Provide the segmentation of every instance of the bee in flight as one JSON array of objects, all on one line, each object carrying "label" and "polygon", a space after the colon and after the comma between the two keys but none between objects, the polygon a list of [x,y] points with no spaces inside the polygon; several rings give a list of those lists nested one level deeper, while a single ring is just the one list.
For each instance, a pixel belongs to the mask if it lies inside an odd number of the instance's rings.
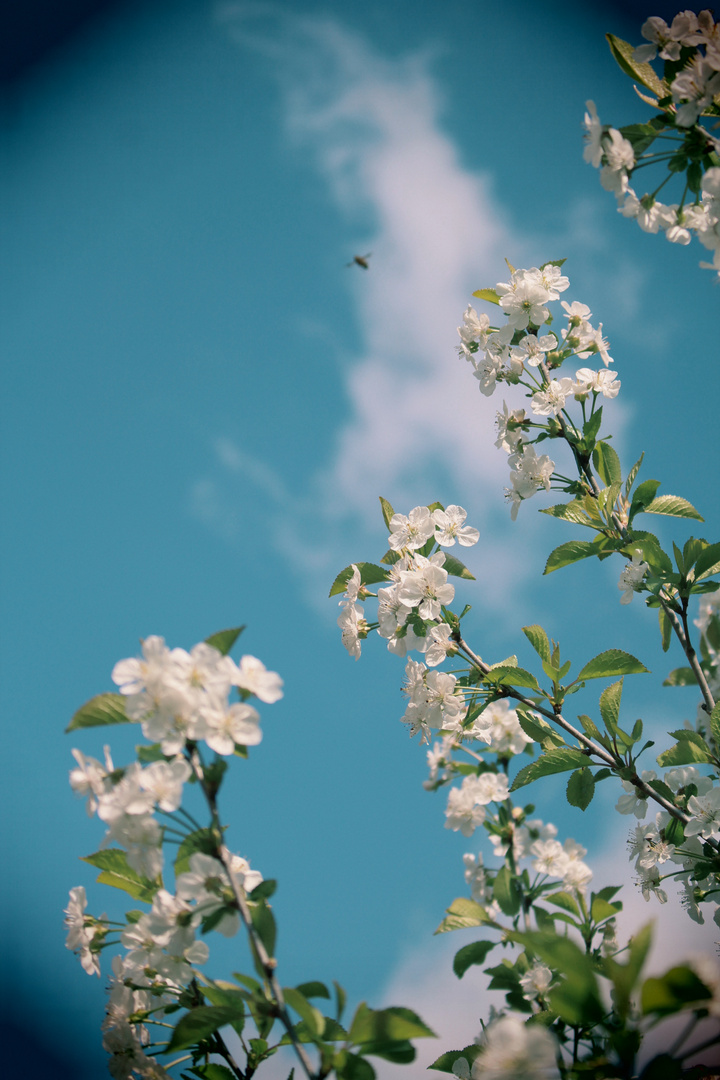
[{"label": "bee in flight", "polygon": [[355,255],[350,263],[346,264],[347,267],[352,267],[353,265],[357,265],[366,270],[369,268],[368,260],[373,252],[371,252],[363,256]]}]

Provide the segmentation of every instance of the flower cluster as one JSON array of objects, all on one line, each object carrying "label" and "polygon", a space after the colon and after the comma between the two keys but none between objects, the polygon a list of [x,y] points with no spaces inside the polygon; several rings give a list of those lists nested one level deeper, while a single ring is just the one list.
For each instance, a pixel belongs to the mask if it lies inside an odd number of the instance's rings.
[{"label": "flower cluster", "polygon": [[[142,656],[118,662],[111,676],[120,690],[127,720],[142,724],[143,734],[155,744],[139,748],[139,760],[122,769],[114,766],[108,746],[102,762],[73,749],[76,766],[69,775],[73,791],[87,798],[88,813],[95,814],[108,826],[102,849],[87,860],[107,872],[109,882],[151,901],[150,911],[129,911],[125,925],[87,915],[85,888],[72,888],[66,913],[67,947],[76,952],[86,973],[100,975],[100,950],[121,944],[126,952],[113,957],[111,988],[104,1026],[104,1047],[111,1055],[109,1069],[115,1080],[168,1075],[148,1052],[148,1024],[161,1023],[165,1010],[175,1011],[179,1002],[189,1005],[188,988],[209,956],[208,944],[196,935],[212,928],[229,937],[239,929],[238,896],[249,894],[264,879],[246,860],[222,847],[219,829],[201,829],[182,805],[184,786],[192,777],[204,786],[212,772],[221,777],[224,757],[260,741],[259,714],[243,700],[251,695],[268,704],[282,697],[282,680],[253,656],[244,656],[238,664],[209,643],[200,643],[190,651],[168,648],[161,637],[149,637],[142,643]],[[188,847],[175,861],[175,893],[164,887],[163,842],[179,837]],[[217,755],[214,765],[202,765],[202,742]],[[236,687],[243,701],[229,704],[229,694]],[[210,844],[218,857],[203,852],[203,844]]]},{"label": "flower cluster", "polygon": [[[667,812],[659,811],[652,822],[638,824],[630,834],[629,844],[630,858],[634,859],[640,887],[646,900],[654,893],[661,903],[667,902],[667,894],[660,884],[663,877],[675,877],[684,887],[683,902],[692,918],[698,922],[705,922],[698,902],[705,899],[703,888],[697,889],[704,876],[703,865],[706,860],[704,842],[720,840],[720,787],[714,786],[712,777],[701,775],[695,766],[682,766],[666,771],[662,782],[673,794],[677,803],[685,808],[690,819],[684,826],[682,844],[673,843],[668,838],[668,827],[672,820]],[[621,814],[634,814],[642,823],[647,813],[647,801],[630,781],[623,781],[625,792],[619,799],[616,808]],[[657,779],[654,771],[644,770],[640,776],[644,782],[651,783]],[[720,906],[716,906],[713,918],[720,926]],[[672,866],[680,866],[682,870],[674,870]],[[668,864],[661,874],[662,864]]]},{"label": "flower cluster", "polygon": [[[442,622],[442,608],[454,600],[455,588],[447,581],[446,556],[442,550],[430,551],[434,547],[472,546],[480,540],[478,530],[465,524],[467,513],[461,506],[450,505],[446,508],[415,507],[408,515],[394,514],[389,519],[389,551],[385,561],[389,564],[386,577],[392,584],[378,590],[377,624],[371,624],[366,620],[362,602],[371,594],[363,584],[359,568],[354,563],[346,584],[338,620],[343,644],[351,656],[358,660],[361,654],[361,642],[373,627],[388,641],[388,650],[403,658],[410,649],[424,654],[427,664],[432,667],[439,665],[453,648],[450,627]],[[433,699],[437,688],[431,683]]]},{"label": "flower cluster", "polygon": [[[578,302],[561,302],[567,324],[559,332],[540,334],[541,327],[552,322],[549,305],[558,300],[570,283],[557,264],[548,263],[539,268],[512,270],[510,281],[498,283],[494,290],[481,290],[476,294],[499,305],[509,320],[501,329],[491,326],[489,317],[468,306],[458,331],[461,341],[458,351],[472,366],[482,393],[490,397],[499,382],[526,387],[531,412],[536,417],[567,425],[576,434],[573,422],[566,411],[571,400],[581,404],[584,419],[588,401],[592,417],[599,399],[614,399],[622,386],[615,373],[607,368],[613,361],[600,323],[596,328],[590,321],[592,314],[588,306]],[[542,489],[550,491],[556,463],[546,454],[538,455],[529,435],[531,428],[549,430],[522,409],[509,410],[506,402],[496,417],[498,437],[495,445],[507,452],[512,471],[505,495],[511,507],[511,518],[515,520],[521,503]],[[599,371],[589,367],[576,368],[574,377],[554,377],[553,372],[571,358],[585,360],[598,355],[604,366]]]},{"label": "flower cluster", "polygon": [[[660,17],[650,17],[642,27],[641,34],[649,43],[635,48],[632,59],[639,64],[646,64],[659,56],[665,63],[663,84],[655,80],[662,115],[643,125],[634,125],[619,130],[601,123],[594,103],[588,100],[584,122],[586,131],[585,160],[599,169],[602,186],[616,195],[622,215],[634,219],[645,232],[663,232],[672,243],[689,244],[694,234],[713,255],[713,262],[700,265],[720,272],[720,167],[716,164],[720,141],[698,122],[701,116],[715,113],[720,91],[720,28],[707,9],[697,15],[689,10],[679,13],[669,26]],[[651,192],[640,197],[629,183],[634,171],[654,161],[668,163],[670,174]],[[687,171],[687,181],[680,203],[664,204],[655,197],[673,173]],[[674,149],[655,154],[646,152],[658,136],[676,144]],[[695,195],[694,200],[687,203],[688,192]]]}]

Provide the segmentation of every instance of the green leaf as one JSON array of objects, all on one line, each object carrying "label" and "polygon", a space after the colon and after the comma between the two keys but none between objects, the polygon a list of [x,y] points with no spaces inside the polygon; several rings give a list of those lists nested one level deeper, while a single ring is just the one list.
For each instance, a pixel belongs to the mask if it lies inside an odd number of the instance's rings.
[{"label": "green leaf", "polygon": [[494,683],[500,685],[508,685],[524,687],[539,691],[540,687],[534,675],[522,668],[508,665],[494,665],[490,670],[485,677],[485,681]]},{"label": "green leaf", "polygon": [[625,485],[625,497],[628,497],[636,478],[638,474],[644,458],[644,451],[638,460],[628,474]]},{"label": "green leaf", "polygon": [[455,955],[453,962],[453,971],[460,979],[471,966],[484,963],[488,954],[495,946],[496,942],[484,941],[477,941],[461,948]]},{"label": "green leaf", "polygon": [[587,443],[593,442],[596,438],[600,428],[602,420],[603,409],[600,407],[594,411],[588,420],[583,424],[583,436]]},{"label": "green leaf", "polygon": [[235,1074],[227,1067],[218,1063],[208,1063],[187,1070],[202,1080],[236,1080]]},{"label": "green leaf", "polygon": [[611,904],[606,900],[599,896],[594,896],[591,905],[591,916],[594,922],[598,924],[617,915],[622,909],[622,904]]},{"label": "green leaf", "polygon": [[717,747],[720,748],[720,701],[718,701],[713,708],[710,718],[710,733]]},{"label": "green leaf", "polygon": [[345,1008],[347,994],[344,989],[337,981],[333,980],[333,985],[335,989],[336,999],[336,1016],[338,1021],[341,1019]]},{"label": "green leaf", "polygon": [[569,938],[537,932],[526,934],[508,934],[512,939],[528,946],[549,966],[564,976],[563,982],[549,993],[550,1006],[562,1019],[571,1024],[591,1024],[601,1019],[605,1012],[600,997],[597,981],[590,958]]},{"label": "green leaf", "polygon": [[233,646],[246,627],[243,625],[238,627],[224,630],[218,632],[205,639],[205,643],[215,648],[223,655],[228,655]]},{"label": "green leaf", "polygon": [[102,873],[98,876],[97,881],[123,890],[136,900],[151,903],[161,884],[140,876],[128,865],[126,852],[118,849],[107,849],[82,858],[82,860],[100,869]]},{"label": "green leaf", "polygon": [[436,934],[487,924],[495,925],[492,917],[487,913],[486,909],[476,902],[464,897],[458,897],[446,911],[446,916],[434,933]]},{"label": "green leaf", "polygon": [[543,746],[544,749],[549,749],[555,746],[565,745],[561,735],[539,716],[530,715],[519,708],[517,715],[518,721],[522,729],[529,738]]},{"label": "green leaf", "polygon": [[[354,564],[359,569],[362,585],[368,585],[386,581],[390,578],[387,569],[376,564],[364,562],[358,562]],[[329,593],[329,597],[344,593],[348,582],[354,573],[353,564],[338,573]]]},{"label": "green leaf", "polygon": [[514,780],[510,790],[515,791],[541,777],[582,767],[588,765],[588,757],[581,751],[567,747],[562,747],[544,752],[539,758],[520,770]]},{"label": "green leaf", "polygon": [[453,556],[445,553],[445,560],[442,567],[451,575],[469,580],[476,580],[474,576],[460,560]]},{"label": "green leaf", "polygon": [[562,891],[544,896],[545,901],[553,904],[579,917],[581,913],[577,901],[572,895],[572,894]]},{"label": "green leaf", "polygon": [[191,856],[196,853],[200,853],[217,857],[218,837],[210,828],[197,829],[185,837],[180,843],[174,864],[175,876],[189,871]]},{"label": "green leaf", "polygon": [[585,507],[583,500],[576,499],[568,503],[562,504],[557,504],[551,507],[540,509],[539,513],[544,513],[559,519],[587,526],[591,525],[591,520]]},{"label": "green leaf", "polygon": [[669,1015],[696,1003],[700,1005],[712,997],[712,992],[705,984],[688,966],[677,966],[670,969],[660,978],[649,978],[644,982],[641,993],[641,1005],[643,1014],[658,1013],[662,1015]]},{"label": "green leaf", "polygon": [[298,985],[296,989],[306,998],[324,998],[329,1000],[331,996],[329,991],[323,982],[315,981],[310,981]]},{"label": "green leaf", "polygon": [[384,521],[389,531],[390,529],[390,522],[395,513],[392,505],[380,495],[379,499]]},{"label": "green leaf", "polygon": [[672,670],[662,684],[665,686],[693,686],[697,685],[696,677],[691,667],[681,667]]},{"label": "green leaf", "polygon": [[619,715],[623,685],[623,678],[617,682],[612,684],[603,690],[600,699],[599,706],[601,715],[608,731],[612,735],[617,735],[619,720]]},{"label": "green leaf", "polygon": [[493,899],[497,901],[501,910],[505,915],[512,916],[519,912],[522,902],[522,892],[516,879],[506,864],[497,873],[493,886]]},{"label": "green leaf", "polygon": [[500,304],[500,297],[496,290],[489,288],[476,290],[472,294],[473,296],[492,303],[498,305]]},{"label": "green leaf", "polygon": [[358,1007],[349,1030],[349,1042],[358,1045],[370,1042],[382,1042],[427,1037],[435,1037],[435,1033],[412,1010],[401,1007],[391,1007],[380,1010],[370,1009],[365,1003],[361,1003]]},{"label": "green leaf", "polygon": [[659,481],[653,479],[649,479],[639,484],[633,495],[629,511],[629,521],[631,522],[635,515],[644,511],[645,507],[649,505],[653,500],[660,485]]},{"label": "green leaf", "polygon": [[595,784],[594,777],[589,767],[583,767],[572,774],[568,781],[566,792],[569,804],[579,808],[584,811],[593,799]]},{"label": "green leaf", "polygon": [[142,744],[136,745],[136,753],[139,761],[146,764],[161,760],[167,760],[163,752],[160,743],[154,743],[152,744]]},{"label": "green leaf", "polygon": [[66,734],[75,729],[130,722],[126,713],[124,696],[116,693],[104,693],[95,696],[76,711],[66,729]]},{"label": "green leaf", "polygon": [[664,495],[656,498],[644,508],[644,513],[657,514],[703,521],[705,520],[692,505],[692,504],[683,498],[671,495]]},{"label": "green leaf", "polygon": [[664,86],[649,63],[639,63],[633,59],[634,46],[612,34],[606,34],[606,38],[613,56],[620,67],[625,73],[651,91],[660,99],[667,94]]},{"label": "green leaf", "polygon": [[708,748],[704,749],[694,742],[687,740],[682,740],[666,751],[660,754],[656,759],[659,765],[664,768],[696,763],[707,763],[711,761],[711,755]]},{"label": "green leaf", "polygon": [[598,442],[593,451],[593,464],[604,483],[608,486],[622,483],[622,476],[620,460],[615,450],[607,442]]},{"label": "green leaf", "polygon": [[565,566],[597,554],[598,550],[593,542],[587,541],[574,540],[562,544],[553,550],[548,557],[544,571],[545,575]]},{"label": "green leaf", "polygon": [[599,654],[586,664],[577,676],[576,682],[596,678],[603,678],[618,675],[646,673],[650,672],[642,663],[629,653],[616,649],[610,649]]},{"label": "green leaf", "polygon": [[409,1040],[395,1040],[391,1041],[379,1041],[362,1044],[362,1052],[364,1056],[371,1055],[399,1064],[407,1064],[413,1062],[416,1056],[416,1052]]},{"label": "green leaf", "polygon": [[664,608],[658,607],[658,617],[661,636],[661,643],[663,652],[668,652],[672,638],[672,624]]},{"label": "green leaf", "polygon": [[521,628],[523,632],[543,661],[550,663],[551,655],[550,645],[547,633],[542,627],[537,624]]},{"label": "green leaf", "polygon": [[695,566],[695,582],[720,572],[720,543],[716,543],[705,548],[698,557]]},{"label": "green leaf", "polygon": [[274,879],[265,879],[254,887],[248,895],[251,900],[255,901],[263,899],[267,900],[273,896],[277,889],[277,881]]},{"label": "green leaf", "polygon": [[439,1056],[428,1068],[455,1075],[453,1067],[460,1058],[464,1058],[470,1067],[483,1048],[477,1044],[472,1044],[464,1049],[455,1051],[448,1051]]},{"label": "green leaf", "polygon": [[263,900],[257,903],[249,904],[252,923],[271,958],[274,956],[276,935],[275,921],[270,906]]},{"label": "green leaf", "polygon": [[376,1074],[371,1064],[363,1058],[342,1048],[335,1056],[334,1067],[338,1080],[375,1080]]},{"label": "green leaf", "polygon": [[283,988],[283,994],[288,1005],[297,1012],[314,1036],[321,1038],[324,1032],[325,1020],[319,1010],[310,1003],[299,989],[289,988]]},{"label": "green leaf", "polygon": [[176,1025],[169,1043],[165,1052],[167,1053],[188,1048],[195,1045],[209,1036],[222,1027],[230,1024],[237,1017],[237,1012],[234,1008],[226,1006],[200,1006],[185,1014]]}]

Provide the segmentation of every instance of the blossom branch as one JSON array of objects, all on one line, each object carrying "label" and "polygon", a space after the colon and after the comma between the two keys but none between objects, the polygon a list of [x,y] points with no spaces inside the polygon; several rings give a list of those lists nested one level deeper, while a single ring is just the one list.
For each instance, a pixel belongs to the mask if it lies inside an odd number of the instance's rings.
[{"label": "blossom branch", "polygon": [[[276,960],[270,956],[253,923],[244,892],[235,879],[232,869],[230,853],[222,843],[218,843],[215,855],[225,868],[233,893],[236,906],[243,923],[256,956],[275,999],[277,1017],[285,1028],[302,1067],[309,1080],[319,1080],[324,1074],[315,1072],[311,1061],[304,1048],[297,1038],[293,1024],[288,1013],[283,993],[275,974]],[[213,787],[207,783],[199,752],[195,748],[190,751],[188,758],[193,771],[200,784],[211,814],[214,828],[218,837],[222,837],[222,828],[217,806],[216,793]]]}]

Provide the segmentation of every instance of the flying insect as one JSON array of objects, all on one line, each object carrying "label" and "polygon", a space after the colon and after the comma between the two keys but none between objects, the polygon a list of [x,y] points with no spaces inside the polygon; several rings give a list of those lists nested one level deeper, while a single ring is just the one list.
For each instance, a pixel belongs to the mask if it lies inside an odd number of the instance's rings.
[{"label": "flying insect", "polygon": [[350,263],[346,264],[346,267],[352,267],[353,265],[357,265],[366,270],[369,269],[368,260],[373,252],[370,252],[363,256],[355,255]]}]

